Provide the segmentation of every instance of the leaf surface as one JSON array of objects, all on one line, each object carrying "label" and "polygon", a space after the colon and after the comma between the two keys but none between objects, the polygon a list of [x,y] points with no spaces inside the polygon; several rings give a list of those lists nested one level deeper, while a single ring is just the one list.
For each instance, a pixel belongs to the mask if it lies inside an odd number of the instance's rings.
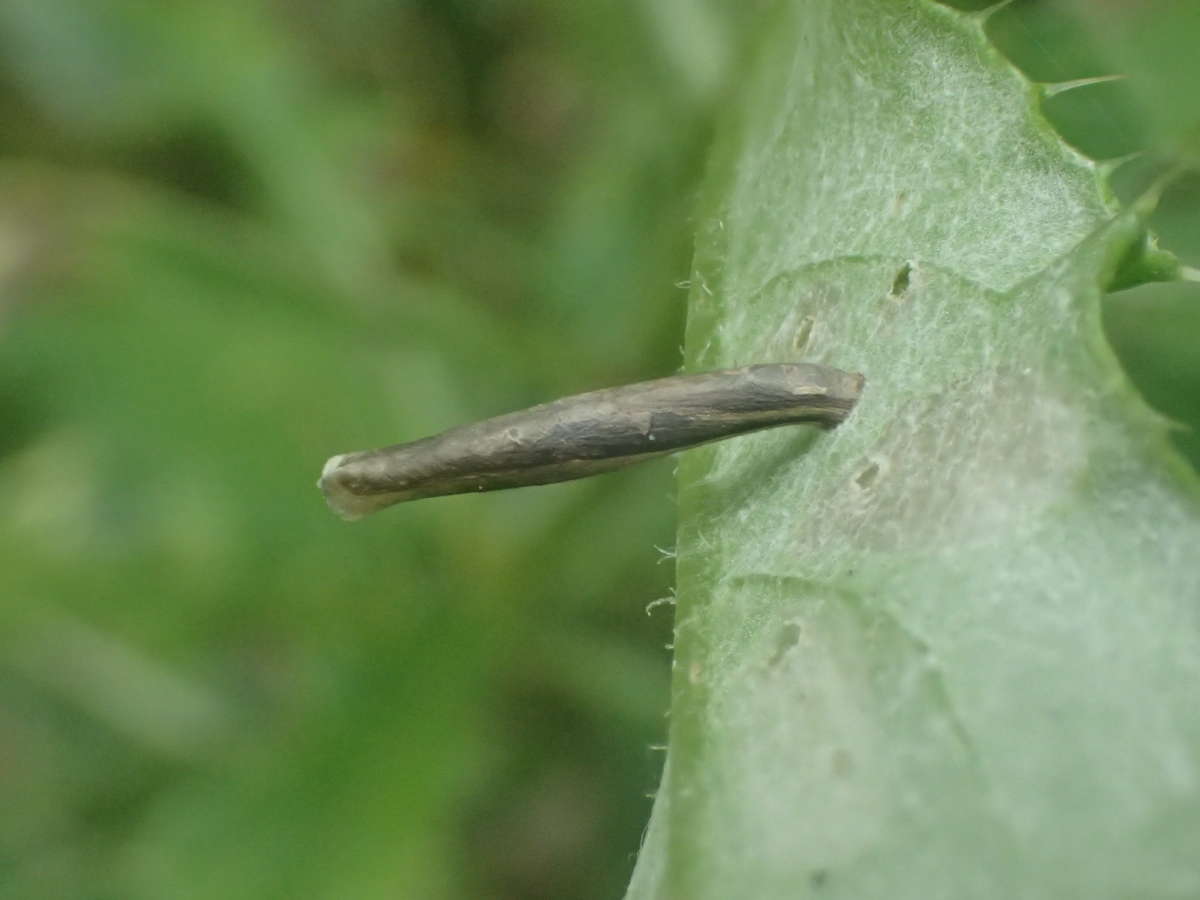
[{"label": "leaf surface", "polygon": [[1169,450],[1165,425],[1133,392],[1100,333],[1099,298],[1146,237],[1135,211],[1117,211],[1097,166],[1063,143],[1038,112],[1038,91],[987,43],[983,19],[920,0],[810,0],[784,3],[748,73],[738,112],[726,124],[703,199],[687,339],[690,369],[801,359],[864,372],[867,391],[849,422],[832,434],[783,429],[695,451],[681,464],[676,653],[669,760],[628,898],[934,898],[1191,897],[1200,886],[1200,497],[1193,473]]}]

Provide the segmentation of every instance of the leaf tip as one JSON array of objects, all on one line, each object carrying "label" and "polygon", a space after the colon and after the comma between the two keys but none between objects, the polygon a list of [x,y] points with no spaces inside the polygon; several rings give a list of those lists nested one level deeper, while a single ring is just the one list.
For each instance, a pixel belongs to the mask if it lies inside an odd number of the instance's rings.
[{"label": "leaf tip", "polygon": [[1118,73],[1105,75],[1088,77],[1057,82],[1042,82],[1038,86],[1044,97],[1049,98],[1073,90],[1118,81],[1125,80],[1128,76]]},{"label": "leaf tip", "polygon": [[1117,157],[1096,161],[1097,170],[1106,178],[1111,177],[1116,171],[1129,162],[1143,158],[1147,155],[1145,150],[1139,150]]},{"label": "leaf tip", "polygon": [[1109,293],[1149,283],[1175,281],[1184,278],[1183,267],[1175,255],[1158,247],[1156,236],[1144,230],[1141,239],[1132,245],[1116,266],[1107,286]]},{"label": "leaf tip", "polygon": [[998,0],[995,3],[982,9],[968,13],[969,17],[977,22],[981,25],[986,24],[992,16],[1012,4],[1013,0]]}]

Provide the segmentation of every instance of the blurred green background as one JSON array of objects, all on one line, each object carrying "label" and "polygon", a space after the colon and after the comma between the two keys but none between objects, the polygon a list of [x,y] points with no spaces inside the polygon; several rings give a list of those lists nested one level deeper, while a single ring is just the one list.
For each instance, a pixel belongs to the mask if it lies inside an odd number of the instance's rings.
[{"label": "blurred green background", "polygon": [[[679,364],[691,238],[690,211],[713,123],[736,87],[737,62],[764,4],[692,0],[390,0],[219,0],[146,4],[129,0],[5,0],[0,5],[0,514],[0,898],[613,898],[624,891],[661,766],[670,661],[670,606],[645,616],[646,604],[670,593],[674,509],[669,461],[599,479],[526,491],[426,501],[350,526],[330,516],[313,484],[327,455],[407,439],[563,394],[673,372]],[[1200,423],[1199,321],[1194,287],[1172,285],[1117,294],[1107,317],[1114,342],[1152,401],[1180,421]],[[1038,79],[1103,73],[1105,43],[1062,3],[1018,3],[995,20],[997,42]],[[1118,86],[1065,95],[1048,109],[1080,148],[1100,156],[1127,152],[1155,139],[1134,91]],[[1200,261],[1199,183],[1183,182],[1163,206],[1165,245]],[[1180,444],[1200,461],[1200,443],[1184,432]]]}]

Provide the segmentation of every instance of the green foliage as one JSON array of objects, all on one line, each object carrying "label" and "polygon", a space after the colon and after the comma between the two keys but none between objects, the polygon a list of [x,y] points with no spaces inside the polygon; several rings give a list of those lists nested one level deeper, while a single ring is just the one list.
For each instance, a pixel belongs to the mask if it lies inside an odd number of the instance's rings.
[{"label": "green foliage", "polygon": [[1133,392],[1102,335],[1101,300],[1105,287],[1162,272],[1136,207],[1118,213],[1099,167],[1065,144],[1038,112],[1040,90],[996,51],[985,33],[986,18],[920,0],[810,0],[782,4],[726,125],[702,204],[687,340],[689,366],[701,369],[762,359],[806,359],[863,371],[868,387],[849,423],[830,435],[765,434],[689,454],[681,469],[677,634],[669,762],[629,898],[1190,897],[1200,893],[1200,555],[1200,489],[1167,440],[1167,425]]},{"label": "green foliage", "polygon": [[[691,191],[722,69],[705,43],[668,36],[647,2],[599,9],[504,3],[166,3],[19,0],[0,4],[0,314],[0,611],[0,898],[615,897],[627,881],[661,760],[668,673],[668,615],[643,616],[645,604],[667,593],[671,573],[652,548],[671,544],[670,464],[559,489],[433,502],[351,527],[330,515],[313,483],[330,453],[402,440],[569,392],[671,372],[678,365]],[[729,19],[693,3],[686,12],[731,56]]]}]

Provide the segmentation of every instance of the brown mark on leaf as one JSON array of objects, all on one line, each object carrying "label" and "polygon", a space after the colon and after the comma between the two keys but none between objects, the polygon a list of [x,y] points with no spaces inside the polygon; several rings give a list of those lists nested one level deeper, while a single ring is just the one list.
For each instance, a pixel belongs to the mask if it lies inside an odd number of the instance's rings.
[{"label": "brown mark on leaf", "polygon": [[854,762],[853,757],[849,750],[839,747],[832,752],[830,763],[832,772],[835,776],[843,778],[849,777],[853,773],[854,767]]}]

